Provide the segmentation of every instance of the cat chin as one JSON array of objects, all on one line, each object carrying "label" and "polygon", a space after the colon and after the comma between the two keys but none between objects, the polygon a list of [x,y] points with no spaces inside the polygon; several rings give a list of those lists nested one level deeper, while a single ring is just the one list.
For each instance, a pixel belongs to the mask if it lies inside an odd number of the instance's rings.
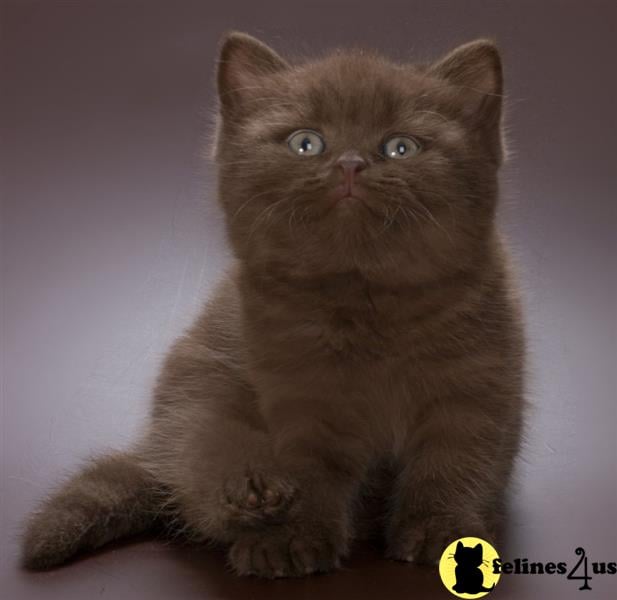
[{"label": "cat chin", "polygon": [[364,201],[360,198],[356,196],[346,196],[337,200],[336,200],[332,210],[337,217],[350,218],[361,218],[360,211],[363,211],[364,206]]}]

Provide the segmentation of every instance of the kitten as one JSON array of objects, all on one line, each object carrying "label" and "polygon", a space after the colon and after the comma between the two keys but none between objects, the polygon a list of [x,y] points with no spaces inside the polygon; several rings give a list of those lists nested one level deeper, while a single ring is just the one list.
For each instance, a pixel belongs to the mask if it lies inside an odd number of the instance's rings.
[{"label": "kitten", "polygon": [[235,263],[192,328],[174,346],[159,377],[149,429],[131,451],[98,458],[52,495],[28,521],[23,540],[23,563],[35,570],[61,564],[77,553],[162,524],[197,541],[214,541],[229,546],[229,564],[239,575],[296,576],[336,569],[358,531],[360,500],[374,490],[388,558],[434,564],[448,543],[464,535],[494,541],[503,512],[504,493],[518,448],[522,416],[523,345],[521,319],[504,249],[495,225],[497,173],[503,157],[501,133],[502,75],[499,53],[491,42],[480,40],[462,46],[433,65],[397,64],[365,51],[339,51],[316,61],[291,65],[264,44],[244,34],[232,33],[224,40],[218,71],[220,118],[216,144],[220,197]]}]

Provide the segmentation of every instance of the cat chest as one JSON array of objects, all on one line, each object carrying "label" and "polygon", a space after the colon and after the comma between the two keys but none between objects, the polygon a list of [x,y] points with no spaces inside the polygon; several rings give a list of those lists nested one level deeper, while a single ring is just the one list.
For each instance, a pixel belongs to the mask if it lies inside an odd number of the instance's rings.
[{"label": "cat chest", "polygon": [[314,316],[298,323],[296,327],[289,330],[290,338],[296,337],[297,341],[308,351],[343,359],[363,358],[374,359],[389,357],[394,352],[397,340],[386,335],[384,326],[375,317],[364,312],[345,309],[334,309]]}]

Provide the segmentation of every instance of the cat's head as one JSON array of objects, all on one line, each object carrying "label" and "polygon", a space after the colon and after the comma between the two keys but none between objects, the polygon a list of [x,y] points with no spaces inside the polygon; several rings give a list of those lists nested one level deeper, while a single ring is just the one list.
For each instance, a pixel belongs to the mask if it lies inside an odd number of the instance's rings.
[{"label": "cat's head", "polygon": [[481,565],[483,561],[483,552],[482,545],[478,544],[474,547],[466,547],[459,541],[456,548],[454,556],[456,562],[459,566],[476,567]]},{"label": "cat's head", "polygon": [[502,77],[499,55],[493,43],[481,40],[462,46],[432,65],[397,64],[371,52],[358,50],[338,51],[314,61],[290,64],[267,46],[247,35],[232,32],[223,42],[218,73],[220,112],[215,151],[219,167],[219,192],[235,254],[252,264],[282,264],[305,274],[357,270],[376,276],[395,270],[416,281],[426,281],[478,259],[484,252],[492,233],[497,184],[497,171],[502,159],[501,122]]}]

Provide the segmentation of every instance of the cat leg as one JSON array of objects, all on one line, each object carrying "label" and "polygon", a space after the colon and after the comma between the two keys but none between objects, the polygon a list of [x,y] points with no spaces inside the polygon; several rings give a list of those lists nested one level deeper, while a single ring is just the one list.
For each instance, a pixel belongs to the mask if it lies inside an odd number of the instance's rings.
[{"label": "cat leg", "polygon": [[392,559],[429,564],[435,564],[448,544],[460,537],[474,536],[494,543],[502,505],[503,489],[507,484],[518,442],[518,420],[508,421],[507,411],[502,412],[503,420],[495,413],[495,421],[489,421],[486,410],[479,417],[477,404],[472,407],[453,401],[427,417],[400,458],[402,466],[396,485],[387,532],[387,555]]},{"label": "cat leg", "polygon": [[270,523],[283,518],[294,498],[295,488],[292,481],[286,477],[274,457],[271,438],[257,405],[255,392],[245,380],[245,373],[237,367],[238,359],[199,342],[197,326],[193,335],[177,344],[165,365],[156,390],[153,417],[145,443],[144,455],[148,457],[149,467],[172,492],[172,501],[185,534],[196,541],[211,540],[226,543],[232,540],[238,528]]},{"label": "cat leg", "polygon": [[145,531],[154,526],[162,497],[158,484],[140,464],[137,456],[129,453],[117,453],[96,459],[69,480],[45,501],[26,523],[22,539],[22,564],[27,568],[36,570],[49,568],[67,561],[80,551],[95,549],[113,540]]},{"label": "cat leg", "polygon": [[358,430],[353,430],[353,419],[330,419],[328,405],[313,400],[308,404],[287,398],[285,402],[278,405],[269,423],[274,434],[275,453],[283,470],[295,485],[296,495],[285,520],[279,524],[254,530],[246,530],[237,536],[229,552],[229,560],[233,569],[240,575],[256,575],[264,577],[290,577],[334,570],[347,554],[352,536],[352,503],[368,462],[367,451]]}]

